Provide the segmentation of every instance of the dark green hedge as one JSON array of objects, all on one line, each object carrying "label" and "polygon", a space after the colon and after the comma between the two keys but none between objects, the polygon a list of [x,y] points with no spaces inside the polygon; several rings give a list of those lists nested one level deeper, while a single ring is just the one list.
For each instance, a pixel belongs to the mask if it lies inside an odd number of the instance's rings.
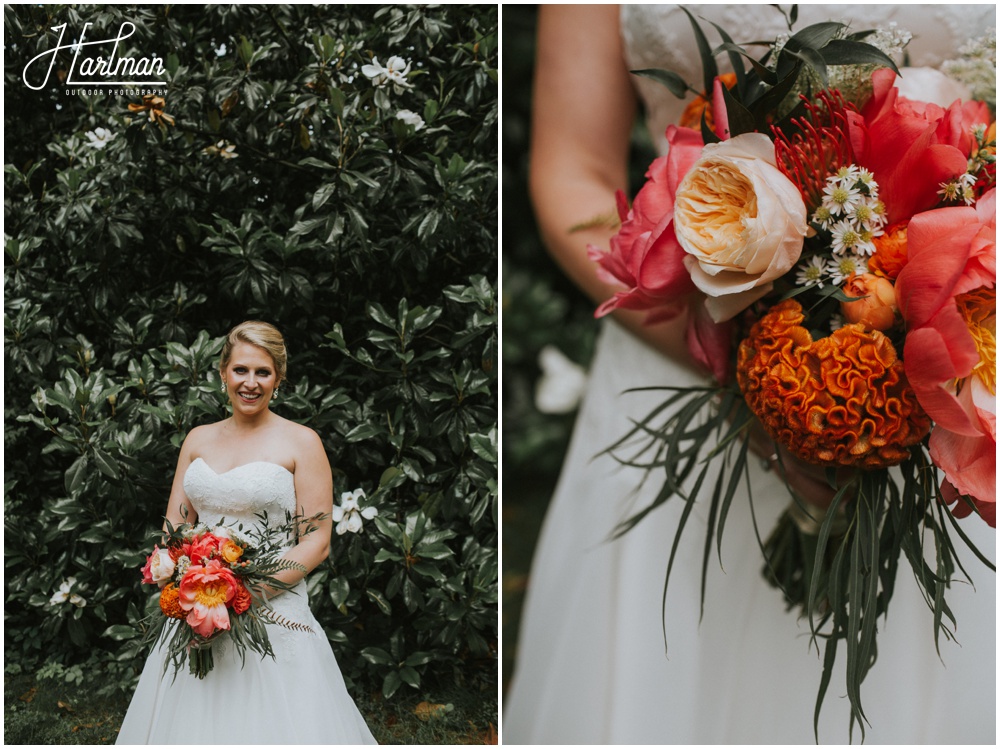
[{"label": "dark green hedge", "polygon": [[[331,639],[347,677],[394,691],[433,678],[495,684],[497,601],[497,8],[492,6],[5,6],[5,609],[8,670],[84,662],[130,678],[140,662],[135,641],[121,625],[138,620],[145,597],[137,571],[150,535],[160,526],[179,446],[190,427],[225,417],[216,368],[222,334],[245,318],[270,320],[286,334],[290,373],[275,410],[320,432],[334,468],[336,493],[363,487],[380,512],[358,535],[335,536],[331,560],[309,578],[313,607]],[[66,40],[91,21],[90,38],[115,36],[124,20],[138,29],[126,43],[136,56],[155,52],[165,59],[167,85],[161,109],[135,111],[140,97],[72,94],[57,78],[71,63],[71,50],[60,51],[48,87],[34,92],[21,82],[26,61],[56,45],[55,25],[67,23]],[[405,87],[377,86],[360,68],[396,54],[411,63]],[[80,605],[52,597],[69,578]],[[415,126],[396,116],[403,109],[422,118]]]}]

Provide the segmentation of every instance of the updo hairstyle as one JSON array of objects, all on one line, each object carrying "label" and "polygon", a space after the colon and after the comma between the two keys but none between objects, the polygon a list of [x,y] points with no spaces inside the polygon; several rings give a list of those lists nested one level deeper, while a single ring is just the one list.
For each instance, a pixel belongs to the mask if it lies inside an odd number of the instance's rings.
[{"label": "updo hairstyle", "polygon": [[240,342],[251,344],[264,350],[270,355],[274,363],[278,382],[285,380],[287,365],[287,352],[282,334],[271,324],[264,322],[251,320],[242,323],[234,327],[228,334],[220,355],[220,371],[224,371],[229,364],[234,346]]}]

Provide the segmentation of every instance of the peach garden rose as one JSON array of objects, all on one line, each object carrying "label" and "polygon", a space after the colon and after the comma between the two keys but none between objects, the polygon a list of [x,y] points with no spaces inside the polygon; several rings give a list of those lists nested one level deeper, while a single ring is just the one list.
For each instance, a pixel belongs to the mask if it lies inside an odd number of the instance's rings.
[{"label": "peach garden rose", "polygon": [[674,212],[674,226],[678,242],[687,254],[684,263],[696,287],[707,295],[706,306],[715,322],[728,321],[771,290],[773,281],[788,272],[799,259],[807,229],[807,211],[797,186],[776,168],[773,142],[762,133],[746,133],[726,141],[705,146],[701,157],[687,174],[677,190]]}]

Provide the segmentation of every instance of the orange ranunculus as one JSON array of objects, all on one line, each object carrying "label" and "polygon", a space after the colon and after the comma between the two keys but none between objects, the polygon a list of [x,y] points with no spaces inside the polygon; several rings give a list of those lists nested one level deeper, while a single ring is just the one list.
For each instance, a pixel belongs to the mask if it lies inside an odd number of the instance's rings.
[{"label": "orange ranunculus", "polygon": [[876,248],[875,254],[869,259],[868,266],[870,272],[894,281],[907,262],[907,222],[895,224],[887,228],[882,235],[874,238],[873,242]]},{"label": "orange ranunculus", "polygon": [[224,539],[221,543],[219,549],[219,553],[222,559],[227,563],[232,564],[239,560],[245,550],[236,543],[229,539]]},{"label": "orange ranunculus", "polygon": [[237,590],[232,602],[232,608],[235,614],[240,615],[250,608],[252,597],[250,592],[242,583],[238,583]]},{"label": "orange ranunculus", "polygon": [[[702,114],[704,113],[707,127],[714,131],[715,126],[712,102],[709,99],[710,94],[706,92],[690,102],[681,116],[679,126],[701,131]],[[725,73],[718,76],[721,83],[731,90],[736,84],[736,73]]]},{"label": "orange ranunculus", "polygon": [[170,583],[161,590],[159,605],[162,611],[167,617],[179,619],[185,619],[186,613],[182,608],[179,601],[179,591],[177,587],[174,583]]},{"label": "orange ranunculus", "polygon": [[230,626],[229,615],[227,609],[235,596],[239,583],[232,571],[217,559],[209,559],[202,565],[191,565],[180,582],[180,604],[183,610],[187,612],[187,622],[195,632],[203,637],[209,637],[217,630],[228,630]]},{"label": "orange ranunculus", "polygon": [[903,371],[903,364],[888,338],[878,331],[866,332],[861,325],[849,325],[816,342],[801,324],[804,319],[800,305],[792,299],[777,304],[751,328],[750,334],[740,345],[737,367],[738,380],[747,403],[771,436],[798,458],[817,465],[877,468],[900,464],[909,454],[909,447],[918,443],[930,429],[930,420],[920,407]]},{"label": "orange ranunculus", "polygon": [[864,325],[866,329],[884,331],[889,330],[895,323],[898,311],[893,284],[889,280],[868,273],[857,275],[852,273],[845,282],[842,288],[845,294],[856,299],[849,302],[841,302],[841,310],[848,323]]}]

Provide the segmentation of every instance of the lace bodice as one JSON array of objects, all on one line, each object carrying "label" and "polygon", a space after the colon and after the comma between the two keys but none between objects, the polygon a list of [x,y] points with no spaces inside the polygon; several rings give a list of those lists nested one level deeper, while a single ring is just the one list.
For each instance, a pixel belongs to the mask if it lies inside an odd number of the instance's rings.
[{"label": "lace bodice", "polygon": [[245,527],[257,527],[261,524],[256,514],[266,512],[272,523],[283,523],[286,511],[294,514],[296,510],[296,500],[293,474],[282,466],[275,463],[257,461],[245,464],[219,474],[201,458],[196,458],[188,468],[184,478],[184,488],[188,498],[197,512],[199,521],[213,527],[225,518],[226,524],[243,523]]},{"label": "lace bodice", "polygon": [[[995,28],[995,5],[810,5],[800,4],[795,31],[817,22],[830,20],[848,23],[853,30],[884,28],[894,22],[914,36],[907,47],[908,65],[934,67],[953,57],[962,44]],[[673,70],[695,86],[701,81],[701,63],[690,22],[678,5],[624,5],[621,10],[620,23],[628,69],[661,68]],[[784,15],[770,5],[689,5],[713,46],[721,41],[709,20],[719,24],[738,43],[772,39],[787,30]],[[646,106],[648,127],[662,153],[666,144],[663,135],[667,125],[677,122],[686,104],[659,83],[634,76],[635,85]],[[716,58],[721,69],[726,69],[725,55]],[[755,46],[749,51],[759,57],[765,50]]]},{"label": "lace bodice", "polygon": [[[223,521],[226,526],[242,525],[245,530],[260,527],[261,521],[256,515],[265,511],[272,526],[285,523],[285,512],[296,513],[296,499],[293,474],[282,466],[271,462],[257,461],[245,464],[219,474],[201,458],[197,458],[188,466],[183,482],[185,493],[198,514],[198,521],[213,527]],[[273,609],[293,621],[313,625],[315,621],[309,611],[305,582],[301,581],[293,590],[275,597],[272,602]],[[290,630],[274,627],[271,636],[283,638],[293,634]]]}]

